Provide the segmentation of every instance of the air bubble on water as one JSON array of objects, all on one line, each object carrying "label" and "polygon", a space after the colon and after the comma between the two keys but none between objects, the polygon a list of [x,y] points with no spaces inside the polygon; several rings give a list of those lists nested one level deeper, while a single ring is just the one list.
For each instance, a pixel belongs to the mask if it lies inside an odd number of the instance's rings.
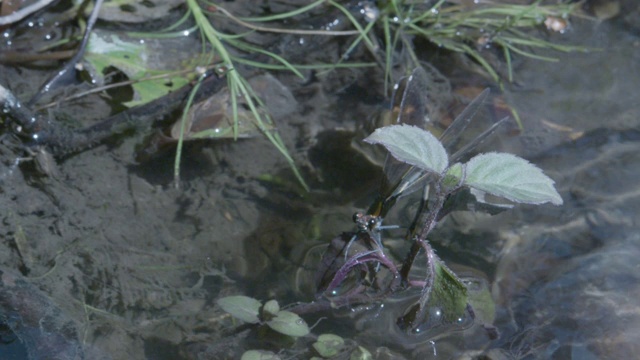
[{"label": "air bubble on water", "polygon": [[443,312],[442,314],[442,309],[438,307],[431,307],[429,311],[429,322],[438,322],[442,320]]},{"label": "air bubble on water", "polygon": [[364,17],[367,22],[373,22],[378,19],[379,15],[380,15],[380,11],[375,5],[367,4],[361,8],[360,12]]}]

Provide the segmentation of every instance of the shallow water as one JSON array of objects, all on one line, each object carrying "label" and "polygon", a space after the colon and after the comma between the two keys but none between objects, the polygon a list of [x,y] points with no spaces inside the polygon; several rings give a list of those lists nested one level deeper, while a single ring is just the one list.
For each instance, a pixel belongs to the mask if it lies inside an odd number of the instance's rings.
[{"label": "shallow water", "polygon": [[[31,291],[38,299],[42,291],[54,309],[73,321],[78,342],[83,345],[86,359],[146,359],[237,358],[243,347],[262,346],[253,332],[232,333],[233,323],[214,303],[218,297],[242,293],[264,300],[275,297],[282,303],[312,300],[305,252],[352,228],[351,213],[367,207],[381,171],[355,152],[343,153],[350,146],[351,132],[333,132],[334,127],[354,128],[354,120],[375,109],[378,98],[363,91],[337,97],[326,91],[329,86],[313,89],[286,79],[299,103],[294,113],[280,119],[277,126],[299,164],[305,164],[313,192],[303,196],[294,186],[255,178],[275,173],[294,183],[277,151],[264,139],[197,143],[186,146],[182,188],[175,190],[171,184],[172,154],[167,152],[141,165],[134,160],[141,134],[118,139],[59,162],[56,177],[39,176],[29,162],[13,166],[18,151],[10,140],[1,143],[0,192],[0,267],[18,273],[40,290]],[[380,358],[471,358],[484,354],[492,359],[514,358],[601,359],[634,358],[640,339],[638,260],[640,245],[638,227],[640,160],[640,106],[637,101],[637,86],[640,82],[640,40],[634,24],[619,18],[609,22],[576,21],[566,34],[551,34],[552,40],[598,48],[602,51],[551,55],[561,59],[556,64],[522,59],[516,66],[516,84],[507,87],[505,97],[520,111],[525,129],[523,136],[503,136],[492,146],[530,159],[554,179],[565,202],[563,206],[520,207],[495,217],[457,215],[444,222],[432,240],[443,260],[468,266],[487,274],[497,309],[495,324],[502,335],[497,341],[479,340],[472,332],[434,341],[399,341],[390,321],[374,307],[345,318],[340,311],[320,322],[314,333],[333,331],[367,347]],[[103,103],[90,108],[79,106],[66,111],[78,114],[91,108],[91,119],[109,111]],[[17,96],[30,92],[43,74],[23,70],[38,80],[16,85]],[[2,84],[18,78],[15,68],[2,68]]]}]

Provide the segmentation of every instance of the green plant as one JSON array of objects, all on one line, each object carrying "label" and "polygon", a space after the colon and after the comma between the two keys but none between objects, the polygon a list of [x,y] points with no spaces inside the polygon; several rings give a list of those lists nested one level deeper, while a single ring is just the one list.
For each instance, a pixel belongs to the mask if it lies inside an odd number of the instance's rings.
[{"label": "green plant", "polygon": [[[452,324],[464,328],[473,318],[472,300],[464,282],[437,257],[427,238],[440,220],[453,210],[466,210],[471,203],[476,211],[498,212],[512,207],[498,199],[512,203],[539,204],[547,203],[562,205],[562,199],[554,187],[554,182],[538,168],[524,159],[510,154],[492,152],[475,156],[466,162],[460,160],[466,153],[493,133],[499,122],[451,156],[442,142],[450,143],[463,131],[475,113],[486,92],[461,113],[439,140],[418,124],[424,123],[424,90],[426,75],[423,69],[418,68],[398,86],[401,92],[394,97],[398,111],[398,124],[376,129],[364,142],[385,146],[392,158],[388,158],[385,167],[386,174],[381,195],[365,214],[356,214],[358,231],[352,234],[344,234],[332,241],[332,245],[322,261],[320,291],[334,308],[356,303],[381,301],[397,292],[416,287],[422,289],[419,301],[407,309],[404,315],[398,319],[398,325],[407,331],[422,332],[438,324]],[[400,267],[392,260],[385,249],[381,233],[383,219],[399,198],[420,187],[424,190],[423,199],[404,238],[411,242],[411,247]],[[415,259],[421,253],[427,266],[426,275],[414,275],[412,271]]]},{"label": "green plant", "polygon": [[[487,139],[503,121],[498,122],[452,155],[447,149],[467,126],[486,95],[486,91],[470,104],[454,121],[439,139],[418,125],[425,122],[424,88],[427,76],[423,68],[416,68],[410,76],[401,81],[394,99],[399,124],[378,128],[364,142],[383,146],[389,153],[385,166],[385,179],[382,193],[365,214],[358,213],[354,218],[358,228],[356,232],[342,234],[333,240],[321,261],[318,271],[318,298],[316,302],[294,306],[290,311],[298,314],[332,308],[380,302],[398,293],[420,289],[419,298],[407,307],[396,323],[402,330],[412,334],[436,335],[444,329],[443,325],[459,330],[467,328],[475,321],[492,321],[493,313],[486,318],[475,317],[487,308],[490,313],[495,310],[488,292],[473,286],[473,280],[458,277],[435,253],[427,239],[439,221],[453,210],[467,210],[470,203],[476,211],[495,213],[511,208],[513,203],[562,205],[563,201],[554,186],[554,182],[537,167],[526,160],[511,154],[492,152],[476,155],[465,161],[461,160],[479,143]],[[385,247],[381,232],[384,218],[392,207],[400,198],[417,189],[423,189],[422,201],[404,238],[410,242],[410,249],[400,265],[394,261]],[[267,325],[279,332],[285,333],[281,328],[272,326],[270,316],[281,317],[279,307],[272,301],[263,306],[256,300],[244,297],[222,298],[219,303],[225,311],[247,322]],[[314,345],[315,351],[322,356],[329,356],[340,349],[342,343],[336,337],[326,336]],[[423,272],[413,272],[415,259],[422,255],[427,269]],[[489,323],[482,323],[490,339],[499,334]],[[281,323],[287,327],[298,319],[289,315]]]},{"label": "green plant", "polygon": [[501,79],[493,65],[482,56],[482,51],[494,45],[502,49],[508,72],[508,80],[512,81],[513,74],[511,64],[512,53],[516,53],[528,57],[549,61],[556,61],[556,59],[535,54],[532,48],[545,48],[560,51],[585,51],[583,47],[561,45],[550,42],[523,30],[541,26],[550,18],[565,19],[576,12],[579,3],[544,5],[539,0],[527,5],[502,3],[468,4],[440,0],[435,3],[404,0],[387,0],[378,2],[379,14],[375,20],[380,23],[384,34],[385,65],[389,77],[394,52],[400,47],[408,53],[411,63],[406,65],[418,66],[417,58],[413,52],[413,41],[410,37],[415,36],[422,37],[439,46],[455,52],[464,53],[478,62],[497,83]]},{"label": "green plant", "polygon": [[276,300],[269,300],[264,305],[259,301],[253,298],[239,295],[241,296],[231,296],[218,299],[217,304],[226,312],[234,317],[247,323],[264,325],[281,334],[293,337],[299,337],[306,336],[309,332],[309,328],[305,321],[296,314],[286,310],[280,310],[280,306]]}]

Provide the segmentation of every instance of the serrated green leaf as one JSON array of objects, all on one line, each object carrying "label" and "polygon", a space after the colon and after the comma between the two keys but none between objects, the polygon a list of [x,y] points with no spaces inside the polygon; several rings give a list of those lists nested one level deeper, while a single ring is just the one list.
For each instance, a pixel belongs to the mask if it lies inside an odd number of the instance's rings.
[{"label": "serrated green leaf", "polygon": [[318,354],[324,358],[329,358],[336,355],[341,351],[344,344],[344,340],[340,336],[332,334],[323,334],[318,337],[318,339],[312,346]]},{"label": "serrated green leaf", "polygon": [[511,154],[503,153],[489,153],[476,156],[466,164],[465,185],[518,203],[539,204],[550,202],[555,205],[560,205],[564,202],[554,187],[554,181],[547,176],[537,167],[526,160]]},{"label": "serrated green leaf", "polygon": [[253,298],[245,296],[229,296],[217,300],[217,304],[226,312],[238,319],[248,323],[256,323],[260,322],[258,315],[262,304],[257,300]]},{"label": "serrated green leaf", "polygon": [[309,328],[305,321],[296,314],[288,311],[280,311],[273,319],[269,320],[266,324],[272,329],[282,334],[297,337],[306,336],[309,332]]},{"label": "serrated green leaf", "polygon": [[381,144],[398,160],[417,167],[421,169],[439,174],[443,172],[448,166],[448,156],[444,148],[438,139],[429,132],[418,127],[406,124],[392,125],[377,129],[368,137],[363,140],[371,144]]},{"label": "serrated green leaf", "polygon": [[434,263],[435,273],[435,278],[430,298],[428,302],[428,306],[436,307],[440,309],[443,321],[451,323],[455,323],[459,318],[463,318],[466,308],[468,300],[467,288],[449,268],[439,259],[435,259]]}]

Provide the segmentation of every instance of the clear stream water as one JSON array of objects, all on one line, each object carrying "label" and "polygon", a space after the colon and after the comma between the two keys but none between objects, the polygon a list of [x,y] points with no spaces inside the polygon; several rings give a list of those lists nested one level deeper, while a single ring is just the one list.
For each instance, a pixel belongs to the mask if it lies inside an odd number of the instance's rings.
[{"label": "clear stream water", "polygon": [[[282,301],[310,300],[310,289],[300,265],[307,250],[353,228],[351,214],[366,207],[381,170],[365,163],[347,163],[339,149],[323,148],[322,136],[340,124],[352,129],[354,109],[373,100],[355,95],[338,99],[298,87],[294,92],[300,105],[282,113],[294,113],[279,128],[299,163],[310,161],[319,168],[350,165],[340,171],[310,174],[324,180],[321,186],[317,183],[312,196],[300,197],[291,185],[282,187],[255,178],[285,167],[279,154],[263,139],[198,143],[186,146],[182,189],[171,186],[172,154],[165,152],[142,164],[134,160],[142,135],[129,136],[60,161],[56,177],[37,176],[31,164],[13,165],[20,152],[5,138],[1,144],[0,215],[0,261],[3,271],[18,273],[26,280],[31,302],[71,323],[87,359],[159,359],[232,358],[255,334],[228,336],[232,321],[214,304],[217,297],[244,293],[263,299],[277,297]],[[494,217],[458,214],[445,221],[432,238],[434,245],[445,262],[461,264],[485,274],[497,309],[494,324],[502,335],[493,342],[474,340],[477,333],[418,343],[405,342],[389,328],[390,322],[376,308],[366,309],[354,320],[341,319],[342,313],[320,323],[315,331],[332,331],[366,346],[381,358],[472,358],[483,351],[490,359],[632,359],[640,352],[640,234],[638,230],[640,203],[640,103],[638,97],[640,78],[640,11],[634,3],[628,12],[606,22],[575,20],[565,34],[550,34],[551,40],[598,49],[584,53],[545,53],[560,59],[555,63],[517,59],[515,84],[507,86],[504,97],[520,111],[526,131],[520,136],[501,136],[494,145],[497,150],[513,152],[534,162],[556,181],[564,206],[522,206]],[[33,92],[44,76],[35,69],[3,66],[0,77],[3,84],[16,82],[12,89],[20,97]],[[109,111],[103,104],[80,103],[65,111],[94,120]],[[33,83],[17,81],[23,73],[36,78]],[[348,146],[349,136],[329,143]],[[44,330],[69,329],[58,324]]]}]

